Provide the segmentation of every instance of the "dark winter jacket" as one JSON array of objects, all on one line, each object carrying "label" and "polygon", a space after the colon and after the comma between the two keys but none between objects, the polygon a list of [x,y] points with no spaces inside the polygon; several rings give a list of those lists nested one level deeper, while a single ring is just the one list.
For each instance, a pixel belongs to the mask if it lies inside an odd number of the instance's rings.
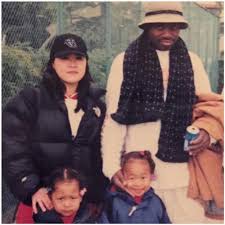
[{"label": "dark winter jacket", "polygon": [[[92,209],[92,205],[85,202],[82,202],[82,203],[76,215],[73,220],[73,223],[80,223],[78,224],[86,223],[84,224],[91,223],[108,223],[107,217],[106,217],[104,213],[101,212],[101,210],[97,211]],[[53,209],[54,210],[49,210],[45,212],[42,212],[39,208],[39,212],[37,214],[33,214],[33,218],[36,224],[37,223],[63,223],[63,221],[60,215]]]},{"label": "dark winter jacket", "polygon": [[166,211],[166,209],[162,201],[154,192],[151,187],[144,195],[141,202],[137,204],[132,196],[125,192],[121,190],[116,190],[108,192],[108,199],[106,205],[106,209],[105,211],[107,215],[108,219],[110,223],[128,223],[126,224],[135,223],[146,223],[150,224],[167,223],[171,223]]},{"label": "dark winter jacket", "polygon": [[[86,176],[88,183],[88,188],[87,197],[90,201],[99,200],[107,183],[107,181],[102,172],[102,161],[100,151],[100,134],[101,128],[105,114],[105,105],[101,102],[100,98],[105,91],[94,88],[90,88],[89,93],[86,97],[84,103],[85,107],[84,114],[81,120],[76,137],[72,136],[67,110],[63,96],[51,95],[47,87],[42,83],[38,88],[26,88],[23,90],[7,104],[3,112],[3,167],[6,180],[11,190],[17,198],[27,204],[30,204],[32,195],[41,187],[46,186],[46,181],[50,172],[57,167],[70,166],[75,169],[80,170]],[[101,115],[97,116],[93,108],[97,107],[101,110]]]}]

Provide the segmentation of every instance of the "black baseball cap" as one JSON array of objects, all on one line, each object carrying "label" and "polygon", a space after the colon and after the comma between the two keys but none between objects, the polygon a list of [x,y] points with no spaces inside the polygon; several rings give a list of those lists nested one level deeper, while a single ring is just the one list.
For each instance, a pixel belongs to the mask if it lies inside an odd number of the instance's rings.
[{"label": "black baseball cap", "polygon": [[65,34],[56,36],[52,45],[50,53],[50,59],[52,60],[55,58],[59,58],[64,57],[70,54],[74,54],[83,56],[87,58],[88,58],[87,52],[87,48],[85,43],[83,39],[80,37],[74,34],[68,33],[69,34]]}]

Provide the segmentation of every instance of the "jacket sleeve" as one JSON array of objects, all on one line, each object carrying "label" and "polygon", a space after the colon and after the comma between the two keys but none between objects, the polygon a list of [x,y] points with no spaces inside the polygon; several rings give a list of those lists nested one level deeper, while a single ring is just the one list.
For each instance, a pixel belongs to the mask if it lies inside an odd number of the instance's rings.
[{"label": "jacket sleeve", "polygon": [[35,223],[40,223],[38,224],[43,223],[41,224],[50,223],[63,223],[63,221],[61,219],[59,215],[54,209],[45,211],[46,212],[41,212],[43,211],[39,208],[38,207],[38,212],[37,214],[33,214],[33,219]]},{"label": "jacket sleeve", "polygon": [[111,118],[111,114],[116,112],[120,95],[120,90],[123,78],[123,62],[124,52],[123,54],[118,55],[114,61],[112,65],[107,84],[106,103],[106,115],[103,126],[102,133],[102,146],[103,168],[103,172],[107,177],[111,178],[120,168],[120,162],[121,152],[123,148],[125,142],[126,130],[126,125],[122,125],[116,122]]},{"label": "jacket sleeve", "polygon": [[36,99],[36,92],[34,88],[27,88],[22,91],[14,98],[7,104],[3,111],[2,129],[3,133],[3,142],[2,146],[3,150],[3,170],[4,176],[13,194],[21,201],[27,204],[30,204],[32,194],[38,190],[39,186],[39,178],[37,170],[35,167],[31,157],[30,146],[30,138],[32,125],[35,121],[36,117],[36,109],[35,105]]},{"label": "jacket sleeve", "polygon": [[194,80],[196,95],[202,94],[205,93],[209,93],[211,92],[211,88],[209,78],[207,73],[206,72],[202,62],[198,55],[192,52],[189,52],[190,57],[192,64],[194,75]]},{"label": "jacket sleeve", "polygon": [[102,224],[109,224],[110,223],[108,219],[107,215],[105,211],[103,211],[97,221],[97,223]]},{"label": "jacket sleeve", "polygon": [[162,213],[159,223],[164,224],[170,224],[171,222],[167,213],[166,207],[165,206],[162,200],[160,199],[162,209]]}]

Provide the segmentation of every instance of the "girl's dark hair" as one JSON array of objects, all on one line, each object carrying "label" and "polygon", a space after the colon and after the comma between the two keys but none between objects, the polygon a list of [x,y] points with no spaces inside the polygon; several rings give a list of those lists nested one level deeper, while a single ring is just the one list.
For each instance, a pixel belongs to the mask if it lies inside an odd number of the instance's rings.
[{"label": "girl's dark hair", "polygon": [[63,167],[65,168],[58,168],[51,173],[48,180],[48,185],[47,183],[49,190],[49,194],[50,194],[55,191],[55,186],[57,182],[69,180],[74,180],[78,181],[80,189],[82,189],[87,186],[86,185],[84,177],[77,171],[71,168]]},{"label": "girl's dark hair", "polygon": [[[54,96],[56,95],[63,99],[65,94],[66,88],[64,84],[59,77],[54,69],[52,65],[54,58],[53,60],[49,60],[49,61],[46,67],[43,71],[43,82],[44,84],[52,95]],[[75,110],[77,113],[81,108],[84,110],[86,109],[85,98],[88,94],[91,82],[93,82],[93,80],[89,71],[88,60],[87,63],[84,77],[79,81],[77,90],[78,94],[78,102],[77,107]]]},{"label": "girl's dark hair", "polygon": [[131,159],[139,159],[146,160],[149,164],[151,171],[152,175],[154,172],[155,168],[155,164],[151,156],[151,155],[150,151],[145,150],[143,151],[135,151],[127,153],[123,155],[122,154],[121,163],[121,168],[123,168],[127,162]]}]

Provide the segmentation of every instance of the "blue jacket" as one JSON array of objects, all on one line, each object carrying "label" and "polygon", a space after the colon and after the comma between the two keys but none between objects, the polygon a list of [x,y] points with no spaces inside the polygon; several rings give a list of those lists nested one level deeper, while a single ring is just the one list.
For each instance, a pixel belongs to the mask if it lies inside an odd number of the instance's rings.
[{"label": "blue jacket", "polygon": [[135,201],[132,196],[125,192],[118,189],[114,191],[109,191],[108,196],[106,207],[106,212],[108,219],[110,223],[153,223],[157,224],[158,223],[171,223],[166,211],[166,209],[161,199],[155,194],[153,189],[151,187],[144,195],[141,202],[138,205]]}]

